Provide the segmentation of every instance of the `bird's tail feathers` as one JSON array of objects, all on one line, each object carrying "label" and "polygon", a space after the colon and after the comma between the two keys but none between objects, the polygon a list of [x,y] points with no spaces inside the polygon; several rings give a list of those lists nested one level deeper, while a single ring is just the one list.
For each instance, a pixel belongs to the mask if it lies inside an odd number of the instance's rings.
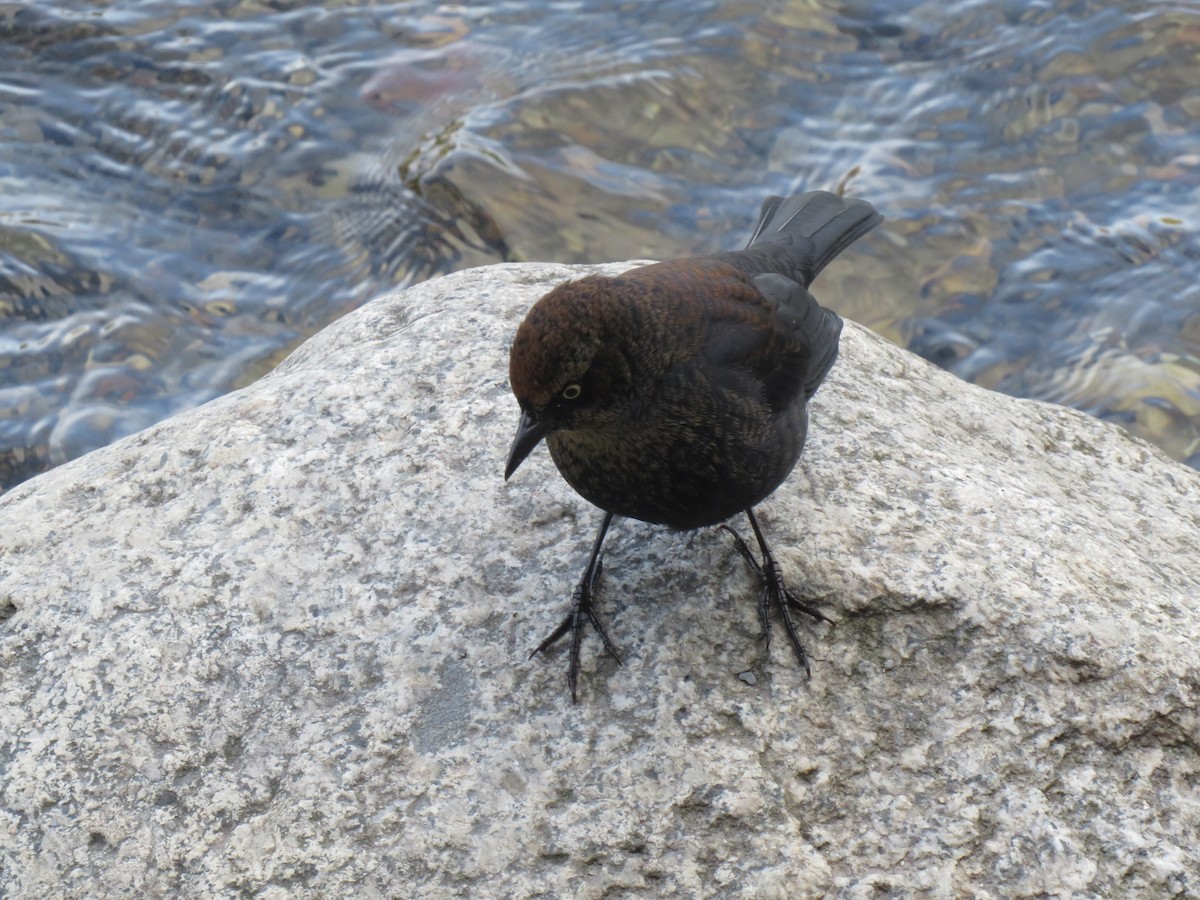
[{"label": "bird's tail feathers", "polygon": [[878,225],[884,219],[869,202],[859,199],[847,199],[826,191],[814,191],[785,198],[776,196],[769,197],[763,204],[758,223],[746,248],[755,257],[752,248],[761,249],[771,256],[787,262],[792,271],[781,272],[807,286],[831,260],[860,237]]}]

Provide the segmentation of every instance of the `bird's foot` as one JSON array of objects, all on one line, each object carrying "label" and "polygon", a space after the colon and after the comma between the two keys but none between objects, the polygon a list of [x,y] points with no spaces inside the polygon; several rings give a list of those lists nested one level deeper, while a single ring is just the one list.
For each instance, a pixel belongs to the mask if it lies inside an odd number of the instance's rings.
[{"label": "bird's foot", "polygon": [[581,669],[580,652],[585,620],[589,622],[599,635],[606,651],[620,664],[621,660],[615,646],[607,634],[596,613],[592,602],[602,570],[602,560],[597,556],[594,562],[587,570],[573,594],[570,610],[557,627],[530,653],[529,659],[547,650],[569,631],[570,641],[568,680],[573,703],[578,703],[577,692],[578,677]]},{"label": "bird's foot", "polygon": [[727,525],[720,526],[732,535],[736,549],[759,579],[762,585],[758,608],[763,640],[769,646],[771,629],[770,608],[773,603],[779,608],[786,632],[799,661],[807,676],[812,677],[807,654],[800,640],[792,610],[799,611],[819,621],[834,624],[832,620],[815,607],[802,601],[786,584],[781,567],[770,550],[753,514],[748,512],[763,557],[760,564],[747,544],[733,528]]}]

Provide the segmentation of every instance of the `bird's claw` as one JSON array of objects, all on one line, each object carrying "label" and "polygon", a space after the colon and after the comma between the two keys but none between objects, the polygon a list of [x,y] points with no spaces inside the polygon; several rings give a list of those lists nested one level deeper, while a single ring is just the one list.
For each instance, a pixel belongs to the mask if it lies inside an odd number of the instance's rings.
[{"label": "bird's claw", "polygon": [[594,609],[592,601],[602,570],[602,561],[597,557],[595,565],[586,572],[573,593],[571,606],[567,614],[559,624],[529,655],[530,659],[548,649],[569,631],[571,638],[569,656],[568,681],[573,703],[578,703],[577,690],[578,679],[581,668],[581,646],[585,618],[599,634],[606,651],[621,665],[621,661],[618,651],[606,632]]},{"label": "bird's claw", "polygon": [[756,559],[748,545],[731,525],[720,526],[732,535],[736,549],[759,579],[762,585],[758,607],[761,629],[760,637],[769,648],[771,630],[770,607],[774,603],[780,610],[785,629],[800,664],[806,672],[806,676],[811,677],[811,670],[806,652],[800,639],[792,612],[796,610],[813,618],[834,625],[833,621],[818,609],[800,600],[786,584],[781,567],[772,554],[752,516],[751,523],[754,528],[763,556],[762,562]]}]

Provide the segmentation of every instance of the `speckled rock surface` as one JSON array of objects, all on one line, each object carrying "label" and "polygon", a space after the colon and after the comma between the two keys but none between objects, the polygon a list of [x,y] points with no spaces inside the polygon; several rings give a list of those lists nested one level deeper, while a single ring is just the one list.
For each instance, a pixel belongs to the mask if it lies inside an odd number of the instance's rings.
[{"label": "speckled rock surface", "polygon": [[327,329],[262,382],[27,482],[0,500],[0,879],[11,897],[153,896],[380,897],[675,895],[747,897],[1198,896],[1200,884],[1200,476],[1112,428],[1069,411],[993,395],[961,383],[855,326],[846,327],[839,364],[815,401],[809,450],[789,482],[759,509],[793,583],[839,623],[807,630],[815,675],[806,683],[780,633],[768,649],[756,640],[755,583],[719,529],[682,534],[620,522],[609,539],[601,610],[626,661],[619,668],[586,638],[581,706],[566,696],[564,653],[528,662],[525,654],[557,622],[583,564],[598,516],[563,483],[541,448],[506,486],[500,478],[516,415],[506,384],[506,345],[522,312],[551,284],[578,270],[530,264],[464,272],[377,301]]}]

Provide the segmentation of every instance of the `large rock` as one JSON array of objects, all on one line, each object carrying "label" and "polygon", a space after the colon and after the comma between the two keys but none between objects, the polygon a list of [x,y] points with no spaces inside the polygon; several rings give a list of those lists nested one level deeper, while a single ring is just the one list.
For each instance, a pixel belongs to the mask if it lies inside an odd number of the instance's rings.
[{"label": "large rock", "polygon": [[964,384],[850,324],[836,369],[815,400],[810,446],[792,478],[760,509],[793,583],[839,623],[806,630],[815,673],[806,681],[779,629],[769,649],[756,639],[756,584],[721,530],[681,534],[629,521],[611,535],[600,608],[625,659],[618,668],[587,635],[580,706],[568,702],[563,651],[529,662],[525,654],[562,617],[599,517],[560,480],[543,448],[506,485],[500,477],[517,414],[506,384],[506,345],[523,311],[554,282],[583,270],[533,264],[463,272],[375,302],[321,333],[263,381],[34,479],[0,499],[0,879],[12,897],[154,896],[375,897],[677,895],[706,896],[1196,896],[1200,889],[1200,476],[1116,429],[1065,409],[1006,398]]}]

